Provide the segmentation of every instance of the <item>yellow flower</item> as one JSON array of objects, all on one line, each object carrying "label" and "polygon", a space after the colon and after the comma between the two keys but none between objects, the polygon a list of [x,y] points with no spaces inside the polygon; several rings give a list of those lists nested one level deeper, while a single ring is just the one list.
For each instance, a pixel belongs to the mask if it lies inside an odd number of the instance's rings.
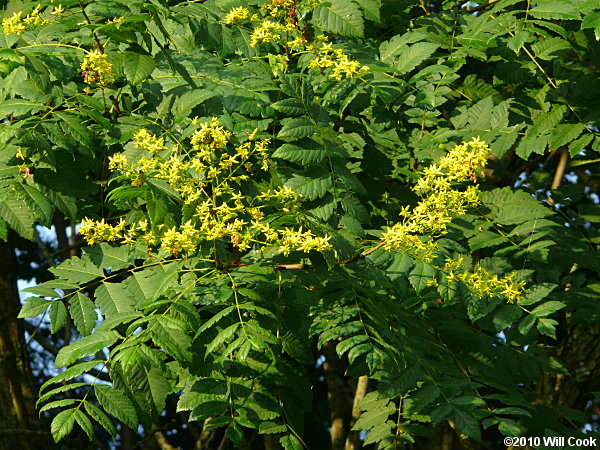
[{"label": "yellow flower", "polygon": [[295,48],[301,48],[304,46],[305,40],[301,37],[296,37],[296,38],[286,43],[286,46],[292,49]]},{"label": "yellow flower", "polygon": [[[423,198],[411,211],[403,207],[400,215],[405,219],[387,230],[381,238],[387,250],[402,248],[413,256],[428,261],[432,259],[437,248],[435,238],[442,236],[447,232],[447,226],[454,218],[466,213],[468,207],[479,205],[479,191],[477,186],[470,186],[464,191],[454,190],[453,185],[467,180],[476,181],[485,165],[490,152],[489,147],[481,140],[475,138],[468,142],[464,142],[450,150],[447,155],[441,158],[438,164],[433,164],[423,170],[422,175],[413,190]],[[445,274],[447,283],[463,282],[477,299],[492,296],[503,296],[508,302],[516,302],[522,298],[525,283],[514,281],[512,273],[501,278],[478,265],[472,272],[464,272],[464,260],[462,256],[446,258],[443,266],[436,268]],[[430,236],[429,240],[425,241],[419,236]],[[432,281],[429,285],[436,286],[436,282]]]},{"label": "yellow flower", "polygon": [[101,86],[108,84],[113,79],[112,68],[112,64],[107,61],[107,55],[97,49],[93,49],[86,54],[81,65],[81,69],[84,77],[84,81],[88,84],[97,84]]},{"label": "yellow flower", "polygon": [[60,16],[64,13],[64,9],[61,3],[58,6],[54,7],[53,11],[50,14],[58,16]]},{"label": "yellow flower", "polygon": [[14,34],[19,35],[23,33],[28,28],[24,24],[22,17],[23,12],[16,12],[10,17],[4,18],[2,22],[2,26],[5,34]]},{"label": "yellow flower", "polygon": [[264,20],[259,26],[254,29],[251,35],[251,40],[250,47],[256,47],[261,44],[277,41],[282,38],[280,33],[286,32],[286,27],[276,22],[269,20]]},{"label": "yellow flower", "polygon": [[294,230],[290,228],[285,228],[284,232],[282,232],[280,250],[284,255],[288,255],[292,251],[302,251],[306,253],[310,252],[311,250],[324,251],[332,248],[329,242],[330,238],[329,236],[317,237],[310,231],[302,232],[302,227],[298,230]]},{"label": "yellow flower", "polygon": [[150,133],[145,129],[140,129],[134,136],[134,146],[137,148],[142,148],[147,150],[153,155],[163,150],[166,150],[167,148],[164,144],[164,137],[158,138],[154,135]]},{"label": "yellow flower", "polygon": [[333,49],[331,43],[322,43],[317,55],[308,65],[309,68],[317,68],[322,71],[327,68],[331,68],[330,77],[340,81],[344,78],[351,78],[355,76],[361,76],[371,69],[367,66],[363,66],[357,61],[352,60],[346,55],[342,49]]},{"label": "yellow flower", "polygon": [[266,225],[259,227],[254,225],[265,218],[265,206],[289,211],[299,197],[288,187],[281,187],[249,199],[240,189],[237,183],[250,179],[247,174],[240,174],[246,164],[250,169],[258,164],[267,169],[270,139],[255,140],[257,131],[249,134],[253,138],[234,148],[228,148],[229,141],[233,134],[224,128],[216,117],[202,123],[196,118],[191,122],[199,127],[192,134],[190,141],[191,151],[168,151],[163,138],[154,135],[145,129],[137,130],[132,139],[134,147],[147,150],[150,155],[146,154],[131,162],[122,152],[109,156],[109,168],[113,171],[119,171],[130,179],[131,185],[140,186],[153,178],[166,181],[171,189],[177,192],[180,204],[193,214],[192,218],[177,227],[151,223],[148,217],[128,225],[122,221],[114,226],[103,221],[83,220],[80,232],[89,244],[104,242],[117,242],[124,244],[140,241],[150,245],[158,245],[164,250],[174,255],[196,251],[201,242],[225,238],[240,251],[249,250],[254,245],[257,234],[264,235],[262,245],[280,246],[286,255],[292,251],[323,251],[331,248],[328,236],[316,236],[312,232],[300,230],[290,232],[273,229]]},{"label": "yellow flower", "polygon": [[[215,149],[226,146],[232,134],[232,133],[226,130],[220,125],[219,120],[214,116],[209,123],[202,123],[199,130],[196,130],[191,137],[191,143],[193,148],[197,150]],[[210,153],[203,153],[203,157],[207,160],[210,159]]]},{"label": "yellow flower", "polygon": [[248,18],[250,13],[248,9],[243,7],[236,7],[232,9],[226,16],[225,20],[225,24],[229,24],[238,23]]},{"label": "yellow flower", "polygon": [[121,153],[118,153],[111,156],[109,156],[109,163],[108,168],[112,170],[116,170],[123,171],[127,165],[128,161],[125,155]]},{"label": "yellow flower", "polygon": [[28,16],[23,19],[23,22],[27,24],[35,26],[49,24],[48,20],[44,19],[40,16],[41,5],[37,5]]},{"label": "yellow flower", "polygon": [[112,24],[121,22],[126,18],[123,16],[119,17],[116,17],[112,19],[109,19],[105,22],[108,24]]}]

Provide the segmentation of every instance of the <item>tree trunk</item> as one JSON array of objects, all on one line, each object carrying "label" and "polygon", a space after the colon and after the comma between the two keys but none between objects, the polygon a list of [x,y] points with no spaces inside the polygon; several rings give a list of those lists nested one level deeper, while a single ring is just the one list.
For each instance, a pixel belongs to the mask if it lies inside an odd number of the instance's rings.
[{"label": "tree trunk", "polygon": [[49,442],[49,435],[43,431],[35,407],[36,396],[34,392],[24,337],[23,321],[16,318],[21,307],[17,286],[17,264],[14,248],[7,242],[0,242],[0,450],[29,449],[35,449],[47,447]]},{"label": "tree trunk", "polygon": [[352,428],[360,417],[361,411],[358,407],[359,402],[363,399],[367,392],[369,382],[369,378],[366,376],[362,376],[357,379],[356,384],[352,414],[352,418],[349,426],[350,430],[347,436],[345,446],[345,450],[357,450],[361,448],[362,444],[360,440],[360,431],[352,431]]},{"label": "tree trunk", "polygon": [[344,450],[347,430],[348,425],[352,408],[349,398],[350,392],[343,379],[345,369],[343,363],[339,358],[336,352],[334,343],[330,342],[325,342],[322,347],[325,358],[323,366],[327,385],[331,424],[331,429],[330,433],[332,450]]},{"label": "tree trunk", "polygon": [[577,324],[569,327],[567,336],[562,340],[561,345],[552,353],[566,365],[570,375],[542,373],[537,388],[539,399],[543,404],[564,406],[582,411],[586,409],[586,405],[592,400],[592,392],[600,391],[600,348],[598,344],[600,337],[600,324]]}]

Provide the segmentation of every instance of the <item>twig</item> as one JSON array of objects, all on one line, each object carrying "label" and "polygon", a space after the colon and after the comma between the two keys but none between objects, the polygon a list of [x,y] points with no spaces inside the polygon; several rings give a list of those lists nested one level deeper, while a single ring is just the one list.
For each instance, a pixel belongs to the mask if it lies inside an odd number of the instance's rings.
[{"label": "twig", "polygon": [[500,1],[501,0],[490,0],[485,3],[479,5],[475,7],[471,7],[467,6],[465,10],[470,13],[480,11]]},{"label": "twig", "polygon": [[59,348],[55,346],[47,340],[47,338],[40,333],[40,328],[32,324],[25,320],[24,325],[25,331],[30,335],[30,339],[34,339],[41,347],[53,355],[57,355],[59,351]]},{"label": "twig", "polygon": [[449,9],[451,10],[456,8],[461,9],[463,5],[467,3],[470,0],[462,0],[452,5]]},{"label": "twig", "polygon": [[313,269],[313,266],[309,264],[293,263],[295,264],[284,264],[278,265],[274,267],[274,270],[278,271],[287,270],[294,270],[309,269]]},{"label": "twig", "polygon": [[[200,435],[198,439],[196,440],[195,449],[200,450],[208,449],[211,442],[214,438],[215,436],[215,432],[211,431],[203,430]],[[204,423],[208,422],[207,418]]]},{"label": "twig", "polygon": [[175,447],[169,443],[164,433],[155,425],[153,426],[154,430],[153,431],[155,439],[158,445],[161,450],[176,450],[176,447]]},{"label": "twig", "polygon": [[[86,21],[89,25],[93,25],[89,17],[85,11],[84,6],[82,0],[78,0],[82,13],[83,16]],[[95,41],[97,45],[98,49],[101,53],[104,53],[104,48],[101,43],[96,33],[92,29],[92,34]]]},{"label": "twig", "polygon": [[37,245],[47,262],[49,266],[50,267],[54,267],[55,263],[52,253],[51,253],[46,245],[41,239],[38,232],[37,228],[34,228],[34,239]]},{"label": "twig", "polygon": [[58,249],[50,254],[53,258],[63,253],[68,252],[70,253],[72,250],[81,248],[85,243],[85,239],[78,239],[75,244],[71,246],[71,245],[65,248]]},{"label": "twig", "polygon": [[[557,85],[551,77],[547,73],[531,52],[527,48],[524,44],[522,47],[526,54],[541,72],[548,82],[554,89],[558,91],[559,89]],[[583,120],[569,103],[566,103],[566,105],[571,112],[578,121],[583,124],[587,132],[591,133],[595,135],[596,134],[589,125],[585,122]],[[516,35],[512,32],[508,33],[513,37]]]},{"label": "twig", "polygon": [[425,0],[419,0],[421,7],[424,11],[426,16],[432,15],[428,8]]},{"label": "twig", "polygon": [[341,261],[336,264],[338,265],[346,265],[359,260],[363,259],[380,248],[386,243],[382,242],[377,245],[361,253],[354,256],[354,257],[347,260]]},{"label": "twig", "polygon": [[[561,147],[559,151],[560,153],[560,158],[556,168],[554,176],[553,181],[550,188],[552,190],[558,189],[560,187],[567,165],[569,157],[568,151],[565,147]],[[549,195],[547,199],[549,205],[554,205],[555,203],[554,199]]]},{"label": "twig", "polygon": [[[385,244],[382,242],[377,245],[363,252],[356,255],[349,259],[335,262],[335,266],[344,266],[363,259],[367,256],[379,249]],[[283,264],[275,266],[274,270],[278,271],[283,270],[292,270],[311,269],[315,268],[309,264],[300,264],[296,263],[294,264]]]},{"label": "twig", "polygon": [[560,150],[560,159],[557,166],[554,177],[551,187],[551,191],[557,189],[561,184],[564,175],[568,160],[569,156],[566,148],[562,147]]},{"label": "twig", "polygon": [[225,434],[222,439],[217,449],[218,450],[224,450],[226,447],[229,440],[227,435]]}]

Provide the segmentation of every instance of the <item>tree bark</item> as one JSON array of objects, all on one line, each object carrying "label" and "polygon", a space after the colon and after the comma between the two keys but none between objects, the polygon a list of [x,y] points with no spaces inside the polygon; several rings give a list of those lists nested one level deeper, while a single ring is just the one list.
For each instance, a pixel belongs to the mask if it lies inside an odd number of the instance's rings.
[{"label": "tree bark", "polygon": [[47,447],[49,443],[49,435],[43,431],[35,407],[36,396],[27,355],[24,334],[23,321],[17,318],[21,305],[17,287],[17,264],[14,247],[8,242],[0,242],[0,426],[0,450],[29,449],[35,449]]},{"label": "tree bark", "polygon": [[536,387],[539,398],[542,403],[549,405],[567,406],[581,411],[585,409],[586,405],[592,398],[591,392],[600,391],[600,347],[597,342],[600,337],[600,324],[583,324],[571,325],[566,336],[562,341],[560,346],[553,352],[556,357],[563,361],[569,371],[569,375],[542,373],[540,380]]},{"label": "tree bark", "polygon": [[361,411],[358,407],[359,402],[363,399],[367,392],[369,380],[368,376],[362,376],[357,379],[352,412],[352,418],[350,424],[350,430],[346,439],[345,450],[358,450],[363,446],[359,438],[360,436],[360,432],[351,430],[354,425],[360,417]]},{"label": "tree bark", "polygon": [[331,427],[330,433],[332,450],[344,450],[347,429],[352,406],[349,400],[349,394],[348,389],[344,382],[343,376],[345,370],[343,362],[339,358],[335,349],[335,343],[331,342],[326,342],[323,346],[325,361],[323,365],[327,386],[330,411]]},{"label": "tree bark", "polygon": [[460,448],[459,440],[456,433],[446,421],[435,426],[432,431],[432,436],[424,441],[423,449],[427,450],[455,450]]},{"label": "tree bark", "polygon": [[279,450],[282,448],[279,442],[280,435],[278,434],[266,434],[263,439],[264,445],[265,450]]}]

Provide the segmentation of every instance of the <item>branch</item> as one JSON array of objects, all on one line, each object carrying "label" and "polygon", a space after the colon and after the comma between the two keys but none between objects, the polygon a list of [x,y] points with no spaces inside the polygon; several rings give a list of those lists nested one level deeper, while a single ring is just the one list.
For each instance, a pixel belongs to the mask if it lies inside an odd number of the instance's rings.
[{"label": "branch", "polygon": [[583,170],[575,170],[576,175],[579,177],[579,182],[590,188],[593,192],[597,193],[600,192],[600,181],[589,175]]},{"label": "branch", "polygon": [[[557,189],[560,187],[567,165],[569,157],[568,151],[564,146],[559,149],[560,154],[560,158],[556,168],[553,180],[550,189],[553,190]],[[554,199],[549,195],[547,199],[548,204],[552,206],[555,204]]]},{"label": "branch", "polygon": [[[358,261],[363,259],[383,246],[385,242],[381,242],[375,246],[363,252],[356,255],[349,259],[335,262],[335,266],[341,266],[350,264]],[[313,269],[314,267],[309,264],[300,264],[296,263],[294,264],[283,264],[275,266],[274,270],[278,271],[285,270],[292,270]]]},{"label": "branch", "polygon": [[52,437],[48,431],[38,430],[34,430],[22,428],[4,428],[0,430],[0,436],[5,435],[38,435],[48,437]]},{"label": "branch", "polygon": [[93,368],[87,371],[88,374],[102,381],[109,382],[107,383],[112,383],[112,380],[108,374],[97,369]]},{"label": "branch", "polygon": [[384,242],[380,242],[379,244],[361,253],[354,256],[354,257],[347,260],[341,261],[336,264],[337,265],[346,265],[357,261],[363,259],[380,248],[384,246]]},{"label": "branch", "polygon": [[345,450],[357,450],[361,448],[360,431],[356,430],[352,430],[352,428],[359,418],[361,414],[361,410],[358,408],[358,404],[364,397],[367,391],[369,379],[367,376],[360,376],[357,381],[353,405],[352,414],[350,425],[351,430],[348,434],[345,445]]},{"label": "branch", "polygon": [[55,264],[54,258],[53,257],[45,243],[42,241],[39,235],[37,228],[34,227],[34,239],[38,247],[46,260],[47,264],[48,262],[49,267],[53,267]]},{"label": "branch", "polygon": [[[89,17],[85,11],[85,9],[82,1],[80,0],[79,0],[79,4],[81,9],[82,14],[84,18],[89,25],[93,25]],[[101,43],[95,31],[92,31],[92,34],[95,41],[97,45],[98,49],[101,53],[104,53],[104,48]]]},{"label": "branch", "polygon": [[554,190],[560,187],[565,171],[569,157],[566,147],[562,147],[560,150],[560,159],[557,166],[551,187],[551,190]]},{"label": "branch", "polygon": [[309,264],[296,263],[294,264],[284,264],[278,265],[274,267],[274,270],[278,271],[287,270],[296,270],[307,269],[311,269],[315,268],[313,266]]},{"label": "branch", "polygon": [[450,7],[449,10],[455,9],[456,8],[461,9],[463,5],[467,3],[470,0],[461,0]]},{"label": "branch", "polygon": [[198,450],[208,449],[211,442],[214,438],[215,436],[215,432],[211,431],[203,430],[200,435],[198,439],[196,440],[195,449]]},{"label": "branch", "polygon": [[325,358],[323,365],[327,387],[327,395],[329,404],[331,425],[330,423],[331,450],[343,450],[347,426],[347,411],[348,401],[347,390],[342,378],[345,371],[344,365],[337,355],[335,348],[335,343],[328,341],[323,344],[322,348]]},{"label": "branch", "polygon": [[229,440],[227,435],[225,433],[217,449],[218,450],[224,450],[227,448],[227,444]]},{"label": "branch", "polygon": [[488,0],[488,1],[479,5],[475,7],[471,7],[467,6],[465,10],[470,13],[480,11],[500,1],[501,0]]},{"label": "branch", "polygon": [[[25,330],[30,335],[30,339],[34,340],[45,350],[56,357],[60,349],[54,345],[40,332],[40,328],[32,324],[27,321],[23,321]],[[97,369],[92,368],[86,372],[103,381],[108,382],[112,381],[108,374]]]},{"label": "branch", "polygon": [[425,0],[419,0],[420,2],[421,7],[424,11],[426,16],[432,15],[428,8]]},{"label": "branch", "polygon": [[158,445],[161,450],[178,450],[174,446],[169,443],[164,434],[156,425],[153,425],[153,431],[155,439]]},{"label": "branch", "polygon": [[54,345],[47,340],[47,338],[40,333],[40,328],[36,326],[25,320],[23,321],[25,330],[30,335],[30,339],[34,339],[41,347],[56,357],[60,349]]},{"label": "branch", "polygon": [[66,252],[68,252],[71,254],[72,250],[74,250],[79,249],[84,246],[86,240],[82,239],[78,239],[74,245],[69,245],[68,247],[57,250],[50,254],[53,258],[54,257]]}]

